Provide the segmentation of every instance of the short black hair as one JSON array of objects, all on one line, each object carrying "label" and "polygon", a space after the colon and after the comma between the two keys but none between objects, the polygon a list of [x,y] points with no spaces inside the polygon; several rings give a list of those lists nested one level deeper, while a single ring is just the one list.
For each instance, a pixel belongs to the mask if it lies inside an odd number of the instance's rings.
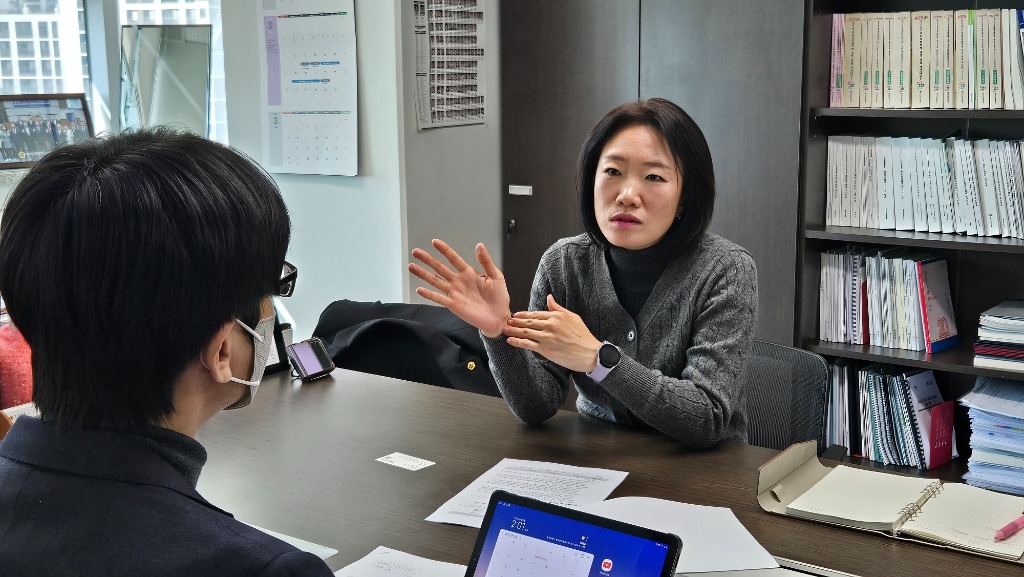
[{"label": "short black hair", "polygon": [[652,98],[647,100],[625,103],[609,111],[592,129],[583,143],[577,165],[576,186],[580,216],[584,229],[593,241],[600,246],[608,246],[608,240],[601,231],[596,218],[594,192],[595,178],[600,155],[609,140],[622,129],[633,126],[649,126],[664,136],[678,168],[682,173],[682,187],[680,201],[683,205],[682,219],[668,230],[665,238],[672,254],[681,254],[700,242],[712,220],[715,198],[715,180],[711,152],[702,131],[687,113],[671,101],[661,98]]},{"label": "short black hair", "polygon": [[247,321],[258,318],[262,298],[275,292],[290,237],[290,218],[275,182],[249,158],[228,147],[185,132],[160,127],[123,133],[55,149],[36,163],[11,194],[0,221],[0,289],[11,317],[32,349],[33,398],[43,418],[55,420],[59,426],[133,431],[172,415],[174,383],[223,324],[235,317]]}]

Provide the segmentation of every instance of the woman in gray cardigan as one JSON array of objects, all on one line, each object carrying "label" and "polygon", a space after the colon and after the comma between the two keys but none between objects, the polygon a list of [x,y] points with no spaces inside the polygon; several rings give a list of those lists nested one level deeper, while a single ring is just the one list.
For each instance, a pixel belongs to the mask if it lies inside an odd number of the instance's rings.
[{"label": "woman in gray cardigan", "polygon": [[440,239],[432,242],[447,264],[418,248],[412,255],[429,268],[412,263],[408,270],[437,290],[417,287],[417,294],[447,308],[480,330],[498,387],[513,412],[523,423],[537,424],[551,417],[564,402],[572,382],[578,390],[577,409],[582,413],[621,424],[652,427],[694,448],[710,447],[721,441],[747,442],[747,424],[743,381],[757,316],[757,278],[754,262],[747,250],[706,231],[713,213],[715,192],[712,159],[702,131],[684,111],[668,100],[657,98],[620,105],[601,118],[584,142],[577,168],[577,193],[585,234],[557,241],[542,257],[533,285],[529,311],[511,313],[504,278],[481,243],[475,248],[482,275]]}]

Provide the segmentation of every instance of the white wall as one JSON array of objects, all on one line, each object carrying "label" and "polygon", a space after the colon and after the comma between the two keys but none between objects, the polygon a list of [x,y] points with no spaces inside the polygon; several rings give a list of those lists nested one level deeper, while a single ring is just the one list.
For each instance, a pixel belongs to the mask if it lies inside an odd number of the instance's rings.
[{"label": "white wall", "polygon": [[[293,219],[292,242],[287,259],[299,268],[298,292],[284,303],[296,321],[296,337],[309,336],[321,311],[337,298],[402,302],[405,281],[400,172],[401,168],[398,45],[398,0],[355,0],[358,76],[359,176],[348,177],[275,174]],[[232,2],[222,4],[227,110],[231,144],[258,160],[261,155],[259,80],[259,30],[255,2]]]},{"label": "white wall", "polygon": [[[284,302],[296,323],[296,338],[310,335],[321,311],[332,301],[343,298],[368,301],[405,302],[415,299],[406,268],[413,247],[428,247],[431,238],[444,238],[470,259],[475,242],[484,242],[500,265],[502,251],[499,106],[500,90],[498,0],[484,0],[488,32],[486,72],[487,124],[418,131],[414,100],[414,44],[411,39],[411,2],[407,0],[355,0],[359,93],[359,177],[340,177],[274,174],[294,221],[288,259],[300,269],[297,294]],[[261,153],[259,82],[259,29],[255,2],[224,2],[222,6],[227,110],[231,145],[259,160]],[[119,58],[116,39],[107,55],[116,64]],[[0,178],[0,204],[6,199],[8,191]]]}]

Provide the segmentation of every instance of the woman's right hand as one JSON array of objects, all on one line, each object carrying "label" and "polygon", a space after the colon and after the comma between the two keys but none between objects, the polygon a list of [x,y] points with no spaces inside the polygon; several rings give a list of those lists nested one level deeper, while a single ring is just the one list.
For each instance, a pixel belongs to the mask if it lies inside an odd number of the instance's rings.
[{"label": "woman's right hand", "polygon": [[443,306],[491,339],[500,335],[505,324],[510,317],[510,300],[504,277],[495,265],[482,242],[476,245],[476,258],[483,270],[482,274],[468,264],[455,250],[439,239],[433,239],[432,246],[448,261],[447,265],[420,248],[413,249],[412,256],[428,267],[430,271],[415,263],[411,263],[408,268],[411,273],[435,288],[437,292],[421,286],[416,289],[418,295]]}]

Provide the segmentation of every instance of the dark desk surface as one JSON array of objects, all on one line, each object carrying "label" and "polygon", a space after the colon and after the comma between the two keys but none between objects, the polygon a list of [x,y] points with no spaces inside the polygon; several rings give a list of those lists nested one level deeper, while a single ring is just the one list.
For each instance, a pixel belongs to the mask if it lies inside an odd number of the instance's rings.
[{"label": "dark desk surface", "polygon": [[[729,444],[706,452],[692,452],[660,434],[640,432],[563,411],[539,427],[519,425],[501,399],[340,370],[330,378],[308,384],[290,383],[281,375],[267,377],[250,407],[217,415],[198,436],[210,453],[198,489],[207,499],[233,513],[240,520],[340,550],[326,562],[335,570],[354,562],[380,545],[436,560],[466,564],[477,529],[425,522],[425,517],[504,457],[628,471],[629,476],[610,496],[645,496],[730,508],[771,554],[864,576],[1007,575],[1021,570],[1010,564],[764,513],[756,503],[757,468],[776,453],[769,449]],[[374,459],[397,451],[437,463],[418,472],[378,463]]]}]

